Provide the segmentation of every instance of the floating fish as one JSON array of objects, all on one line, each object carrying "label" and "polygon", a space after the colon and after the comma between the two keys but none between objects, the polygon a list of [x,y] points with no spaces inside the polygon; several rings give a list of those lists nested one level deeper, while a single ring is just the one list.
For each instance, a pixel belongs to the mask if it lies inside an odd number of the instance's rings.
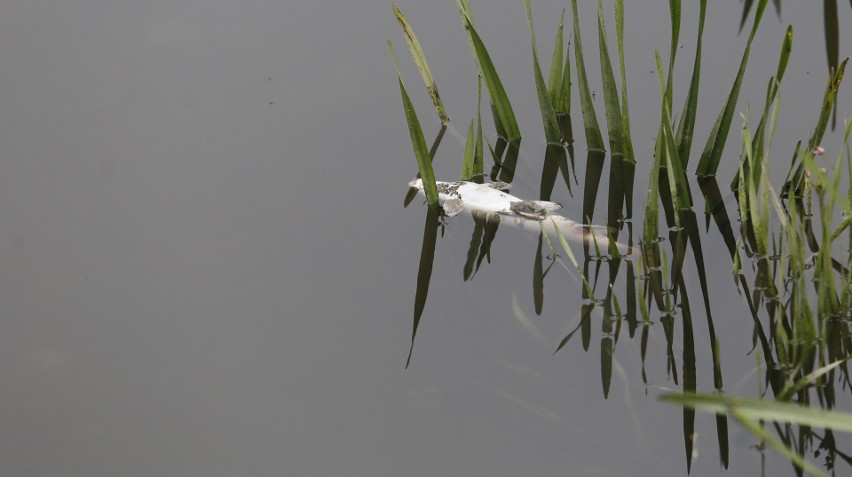
[{"label": "floating fish", "polygon": [[[555,233],[556,226],[566,238],[588,242],[597,241],[603,250],[607,248],[609,227],[603,226],[581,224],[554,212],[563,206],[556,202],[533,200],[524,200],[505,192],[510,188],[510,184],[499,182],[480,184],[464,181],[447,182],[436,181],[439,203],[447,217],[452,217],[462,212],[475,216],[492,214],[500,216],[501,224],[507,224],[530,230],[539,231],[543,228],[549,233]],[[420,194],[425,195],[421,178],[409,182],[410,187],[417,189]],[[627,246],[615,243],[621,254],[627,251]]]}]

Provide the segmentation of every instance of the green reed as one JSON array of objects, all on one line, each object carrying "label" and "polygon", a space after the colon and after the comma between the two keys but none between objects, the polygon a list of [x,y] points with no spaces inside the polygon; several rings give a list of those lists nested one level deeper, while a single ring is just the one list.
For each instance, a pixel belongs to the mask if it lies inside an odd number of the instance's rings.
[{"label": "green reed", "polygon": [[[601,313],[601,374],[604,397],[608,396],[615,346],[624,321],[631,336],[641,327],[642,380],[647,384],[644,367],[650,327],[656,315],[665,335],[667,371],[682,393],[665,399],[684,406],[684,440],[687,468],[691,467],[695,409],[716,412],[716,435],[723,467],[729,465],[728,416],[785,455],[798,468],[813,472],[815,468],[804,456],[809,440],[776,423],[777,438],[767,432],[760,421],[789,422],[826,427],[825,445],[832,429],[845,430],[847,415],[804,407],[817,398],[821,406],[832,409],[836,401],[835,383],[852,384],[846,362],[852,355],[852,260],[849,251],[852,240],[852,155],[849,150],[850,125],[846,126],[842,152],[830,168],[814,155],[825,134],[847,63],[839,62],[829,77],[817,124],[805,147],[799,142],[781,193],[772,186],[769,175],[773,134],[780,115],[780,88],[794,42],[792,25],[782,40],[777,69],[769,79],[759,121],[752,131],[744,114],[740,153],[732,184],[739,214],[730,215],[715,177],[734,118],[752,45],[769,0],[759,0],[735,78],[703,148],[696,170],[709,226],[712,218],[730,255],[735,285],[747,303],[754,332],[754,345],[765,363],[766,380],[775,398],[756,401],[724,395],[721,364],[722,344],[716,336],[699,227],[687,171],[699,110],[698,105],[706,0],[700,0],[695,60],[681,113],[673,110],[674,70],[680,33],[681,1],[669,0],[672,35],[667,66],[656,52],[661,114],[645,200],[640,260],[610,250],[605,267],[600,256],[607,251],[597,243],[585,244],[582,264],[557,230],[558,242],[582,280],[581,322],[557,344],[558,352],[580,331],[583,349],[589,350],[593,313]],[[597,1],[598,48],[608,141],[604,143],[587,76],[577,0],[572,0],[573,47],[564,45],[564,11],[556,32],[549,73],[545,77],[538,52],[531,4],[523,0],[531,38],[532,74],[548,146],[543,165],[541,199],[549,200],[557,170],[562,170],[570,192],[567,157],[573,158],[570,112],[572,52],[587,150],[583,205],[584,221],[592,221],[608,143],[611,161],[607,218],[615,240],[624,228],[632,248],[632,208],[635,159],[632,145],[624,54],[624,0],[614,0],[619,82],[610,55],[602,0]],[[480,81],[489,96],[497,147],[486,142],[496,165],[490,177],[511,182],[522,134],[495,65],[475,25],[468,0],[456,0]],[[420,173],[433,179],[430,162],[444,129],[449,125],[421,47],[405,17],[393,7],[443,126],[430,154],[400,75],[400,87]],[[464,268],[464,280],[470,280],[488,258],[500,218],[474,217],[475,226]],[[697,357],[692,316],[700,316],[690,301],[696,290],[686,286],[685,269],[690,253],[694,259],[709,336],[710,357]],[[462,162],[462,179],[482,180],[483,132],[479,102],[475,119],[469,123]],[[412,344],[423,310],[439,220],[434,215],[427,218],[418,287]],[[542,313],[544,278],[558,258],[552,239],[543,233],[539,238],[532,285],[536,313]],[[701,361],[712,368],[715,397],[699,394],[696,377]],[[660,237],[660,205],[668,227],[668,237]],[[545,268],[544,242],[553,254],[552,262]],[[682,346],[674,346],[677,328],[682,332]],[[624,281],[624,295],[620,298],[615,284]],[[605,275],[603,299],[597,283]],[[801,404],[795,408],[783,405],[788,402]]]}]

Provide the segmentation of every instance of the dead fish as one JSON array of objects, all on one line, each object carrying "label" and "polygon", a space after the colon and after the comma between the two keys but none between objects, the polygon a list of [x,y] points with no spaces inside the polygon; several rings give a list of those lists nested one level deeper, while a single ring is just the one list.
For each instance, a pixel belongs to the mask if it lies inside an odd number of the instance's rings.
[{"label": "dead fish", "polygon": [[[499,182],[481,184],[465,181],[446,182],[437,180],[439,204],[449,218],[464,212],[476,216],[495,214],[500,216],[502,223],[537,232],[543,228],[549,233],[555,233],[556,227],[568,239],[590,242],[597,241],[602,250],[607,250],[609,227],[596,225],[584,225],[554,212],[563,206],[557,202],[522,199],[505,192],[510,188],[510,184]],[[408,183],[412,188],[416,188],[421,195],[425,195],[421,178]],[[628,247],[615,243],[620,253],[626,252]]]}]

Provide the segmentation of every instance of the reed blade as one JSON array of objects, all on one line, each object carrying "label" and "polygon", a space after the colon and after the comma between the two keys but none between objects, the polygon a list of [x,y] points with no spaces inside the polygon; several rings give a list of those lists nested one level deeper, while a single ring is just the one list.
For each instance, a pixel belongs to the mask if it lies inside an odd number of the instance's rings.
[{"label": "reed blade", "polygon": [[412,56],[419,70],[442,124],[449,124],[449,118],[446,113],[438,91],[436,83],[426,60],[425,54],[419,41],[407,19],[399,9],[396,4],[392,4],[394,14],[404,33]]},{"label": "reed blade", "polygon": [[623,119],[619,102],[619,98],[607,44],[605,23],[602,4],[601,0],[597,0],[599,53],[605,110],[610,149],[612,155],[622,155],[624,150],[623,143],[622,121]]},{"label": "reed blade", "polygon": [[[614,6],[616,25],[616,32],[619,66],[621,81],[621,112],[622,118],[621,122],[622,130],[624,160],[631,165],[635,165],[635,157],[631,135],[630,128],[629,110],[627,88],[626,71],[624,57],[624,13],[623,0],[615,0]],[[625,178],[625,195],[629,192],[632,200],[633,178],[632,174]]]},{"label": "reed blade", "polygon": [[715,175],[719,165],[732,121],[750,52],[750,48],[763,15],[768,0],[759,0],[755,15],[754,21],[736,77],[729,93],[725,104],[714,125],[701,156],[696,172],[700,176],[711,176]]},{"label": "reed blade", "polygon": [[554,112],[559,113],[567,113],[568,111],[563,102],[563,84],[562,80],[564,73],[564,8],[562,14],[555,38],[553,50],[551,57],[551,62],[548,80],[548,92]]},{"label": "reed blade", "polygon": [[[540,109],[545,132],[545,137],[549,143],[562,143],[562,135],[556,115],[553,108],[553,103],[542,73],[539,62],[532,14],[529,0],[524,0],[524,5],[527,16],[531,38],[535,83],[538,96]],[[561,51],[559,56],[561,59]]]},{"label": "reed blade", "polygon": [[704,27],[706,15],[707,0],[700,0],[700,10],[696,53],[690,85],[684,107],[682,111],[676,134],[676,141],[678,153],[683,169],[688,166],[693,137],[695,120],[697,113],[702,52],[702,44]]},{"label": "reed blade", "polygon": [[462,169],[460,179],[464,181],[470,180],[474,174],[474,152],[475,147],[474,130],[474,120],[471,119],[469,126],[463,154]]},{"label": "reed blade", "polygon": [[438,207],[438,193],[430,156],[422,130],[414,107],[407,93],[391,42],[388,38],[387,42],[396,70],[407,122],[412,143],[419,171],[428,203],[434,207]]},{"label": "reed blade", "polygon": [[486,86],[494,113],[506,138],[510,143],[520,141],[521,135],[514,112],[507,95],[489,54],[482,40],[474,27],[469,5],[465,0],[457,0],[463,24],[471,46],[474,57]]},{"label": "reed blade", "polygon": [[572,0],[572,7],[574,31],[574,48],[578,82],[585,133],[588,149],[605,150],[605,148],[600,129],[595,112],[587,77],[583,56],[577,4],[577,0]]}]

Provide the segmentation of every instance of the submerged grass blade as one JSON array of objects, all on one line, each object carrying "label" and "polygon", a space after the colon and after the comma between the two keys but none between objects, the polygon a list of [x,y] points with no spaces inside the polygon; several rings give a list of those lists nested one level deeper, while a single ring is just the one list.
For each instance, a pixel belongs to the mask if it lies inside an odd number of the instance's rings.
[{"label": "submerged grass blade", "polygon": [[446,113],[437,89],[437,87],[426,59],[425,54],[411,26],[395,3],[392,7],[397,20],[402,28],[412,56],[419,70],[442,124],[449,124],[449,119]]},{"label": "submerged grass blade", "polygon": [[538,58],[536,41],[532,14],[529,0],[524,0],[524,6],[526,11],[531,37],[532,50],[535,82],[543,124],[547,141],[551,143],[558,143],[562,142],[562,134],[553,108],[553,104],[546,84],[545,83]]},{"label": "submerged grass blade", "polygon": [[389,49],[395,65],[406,117],[414,151],[427,200],[430,206],[437,207],[438,203],[438,193],[430,156],[419,120],[405,88],[392,45],[389,39],[387,41]]},{"label": "submerged grass blade", "polygon": [[457,0],[464,26],[477,64],[486,86],[493,109],[507,140],[511,143],[520,141],[521,135],[514,112],[507,95],[489,54],[479,35],[474,27],[469,6],[465,0]]},{"label": "submerged grass blade", "polygon": [[574,31],[574,48],[578,82],[584,126],[587,144],[587,149],[605,150],[604,145],[593,104],[584,63],[577,5],[577,0],[572,0],[572,7]]},{"label": "submerged grass blade", "polygon": [[714,176],[718,168],[727,137],[729,132],[750,53],[750,48],[760,22],[768,0],[759,0],[755,15],[754,21],[736,77],[728,95],[727,100],[714,125],[701,156],[696,173],[700,176]]}]

